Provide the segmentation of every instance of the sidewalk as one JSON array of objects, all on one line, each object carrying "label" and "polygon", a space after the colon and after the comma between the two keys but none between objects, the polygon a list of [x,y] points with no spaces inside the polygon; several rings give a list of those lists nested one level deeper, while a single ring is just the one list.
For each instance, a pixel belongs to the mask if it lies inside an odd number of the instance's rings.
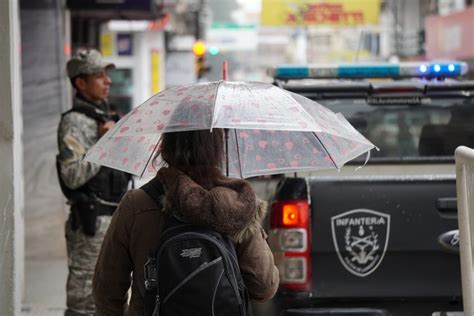
[{"label": "sidewalk", "polygon": [[65,290],[67,275],[67,259],[56,258],[50,259],[25,259],[25,294],[22,306],[22,316],[63,316],[65,308],[66,296]]}]

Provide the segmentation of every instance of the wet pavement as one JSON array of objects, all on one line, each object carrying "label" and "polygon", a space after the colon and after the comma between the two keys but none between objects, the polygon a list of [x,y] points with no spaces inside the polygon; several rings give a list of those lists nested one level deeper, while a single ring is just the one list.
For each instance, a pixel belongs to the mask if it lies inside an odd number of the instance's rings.
[{"label": "wet pavement", "polygon": [[25,279],[24,300],[22,306],[22,316],[59,316],[64,314],[66,298],[65,290],[67,275],[67,258],[36,258],[28,259],[25,260]]}]

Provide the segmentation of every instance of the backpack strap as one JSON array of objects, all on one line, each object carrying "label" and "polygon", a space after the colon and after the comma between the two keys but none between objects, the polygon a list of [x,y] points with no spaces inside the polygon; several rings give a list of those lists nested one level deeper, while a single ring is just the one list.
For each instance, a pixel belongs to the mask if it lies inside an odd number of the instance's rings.
[{"label": "backpack strap", "polygon": [[[145,315],[151,315],[154,313],[155,307],[157,303],[157,272],[156,257],[155,255],[157,251],[155,251],[148,255],[147,259],[144,265],[144,275],[145,291],[146,292],[142,293],[145,312]],[[162,208],[161,198],[165,193],[164,188],[160,181],[155,177],[147,183],[139,188],[146,192],[159,208]],[[162,220],[160,227],[160,231],[162,231],[164,224]]]},{"label": "backpack strap", "polygon": [[99,122],[100,123],[105,123],[106,121],[106,115],[99,113],[94,109],[91,107],[78,105],[63,113],[62,116],[64,116],[72,112],[75,112],[83,114]]}]

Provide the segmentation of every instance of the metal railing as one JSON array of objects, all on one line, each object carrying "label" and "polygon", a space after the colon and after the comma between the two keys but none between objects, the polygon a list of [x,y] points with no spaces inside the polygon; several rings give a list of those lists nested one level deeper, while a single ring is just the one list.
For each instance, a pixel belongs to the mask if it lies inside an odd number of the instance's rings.
[{"label": "metal railing", "polygon": [[474,315],[474,236],[474,149],[463,146],[459,146],[455,151],[456,171],[458,219],[460,239],[460,254],[461,264],[462,286],[464,310],[464,315]]}]

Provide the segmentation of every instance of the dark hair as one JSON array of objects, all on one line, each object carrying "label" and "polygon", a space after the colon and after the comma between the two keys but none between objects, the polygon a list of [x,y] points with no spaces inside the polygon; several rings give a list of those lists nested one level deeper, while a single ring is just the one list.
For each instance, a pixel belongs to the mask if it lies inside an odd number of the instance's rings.
[{"label": "dark hair", "polygon": [[78,87],[77,87],[75,82],[77,78],[78,79],[81,79],[85,81],[87,81],[90,76],[91,75],[84,74],[80,74],[72,78],[70,78],[71,85],[78,91],[79,91]]},{"label": "dark hair", "polygon": [[219,169],[222,165],[224,154],[224,141],[223,137],[224,133],[222,129],[212,129],[214,131],[202,130],[164,133],[160,140],[160,148],[155,159],[160,155],[165,163],[169,166],[180,170],[188,175],[196,182],[204,187],[209,188],[213,187],[214,179],[222,175]]}]

